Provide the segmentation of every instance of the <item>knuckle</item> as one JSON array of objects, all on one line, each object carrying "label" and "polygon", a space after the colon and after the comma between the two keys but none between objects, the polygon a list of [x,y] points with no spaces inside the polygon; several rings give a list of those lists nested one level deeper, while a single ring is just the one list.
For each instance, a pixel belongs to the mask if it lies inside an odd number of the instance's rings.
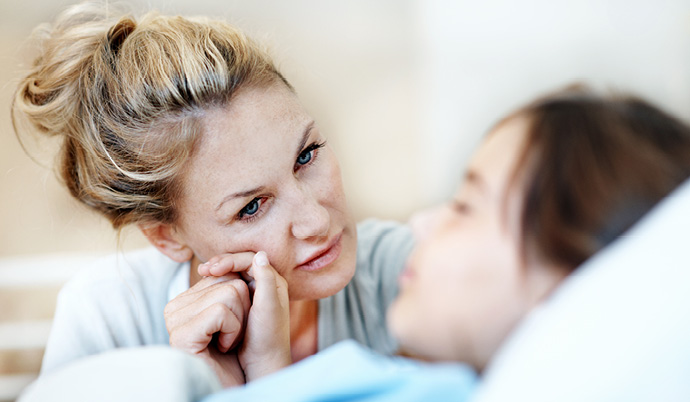
[{"label": "knuckle", "polygon": [[169,342],[170,346],[178,348],[181,348],[182,343],[180,339],[180,335],[179,332],[173,332],[169,333]]},{"label": "knuckle", "polygon": [[230,310],[225,304],[221,303],[215,303],[209,307],[209,311],[213,316],[218,317],[222,317],[227,316],[230,311]]},{"label": "knuckle", "polygon": [[244,296],[246,294],[248,295],[249,291],[248,286],[246,282],[242,280],[237,280],[233,285],[235,290],[240,296]]},{"label": "knuckle", "polygon": [[166,328],[169,333],[170,333],[176,330],[175,329],[180,327],[179,323],[182,321],[178,316],[174,316],[170,315],[172,316],[166,316],[165,319]]},{"label": "knuckle", "polygon": [[225,282],[222,284],[218,284],[220,285],[213,289],[213,294],[211,297],[216,300],[229,302],[233,300],[233,299],[237,297],[237,289],[229,283]]},{"label": "knuckle", "polygon": [[166,319],[171,316],[174,312],[176,310],[172,304],[172,302],[171,302],[167,304],[164,309],[164,317],[166,317]]}]

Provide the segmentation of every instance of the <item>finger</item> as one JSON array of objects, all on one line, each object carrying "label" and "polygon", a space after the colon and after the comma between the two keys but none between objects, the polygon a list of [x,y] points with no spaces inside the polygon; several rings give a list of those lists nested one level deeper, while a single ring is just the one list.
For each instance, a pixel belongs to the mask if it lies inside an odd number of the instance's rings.
[{"label": "finger", "polygon": [[253,277],[246,272],[248,271],[244,271],[240,273],[242,279],[247,285],[249,289],[250,295],[252,298],[255,290],[255,281]]},{"label": "finger", "polygon": [[239,272],[250,268],[255,254],[254,252],[248,251],[249,252],[232,253],[228,253],[215,256],[205,263],[198,266],[198,273],[203,276],[222,276],[232,272]]},{"label": "finger", "polygon": [[223,353],[226,353],[230,350],[234,349],[242,340],[244,335],[244,331],[240,331],[238,332],[220,332],[218,335],[218,350]]},{"label": "finger", "polygon": [[265,252],[260,252],[256,254],[252,267],[248,272],[254,279],[255,287],[253,302],[254,305],[259,305],[270,311],[274,311],[286,307],[282,305],[281,298],[287,295],[287,285],[285,281],[269,263]]},{"label": "finger", "polygon": [[[218,303],[208,307],[191,319],[176,331],[170,334],[170,345],[174,347],[194,353],[200,353],[207,349],[215,333],[219,332],[222,334],[233,335],[237,337],[242,329],[242,321],[228,307],[223,304]],[[229,342],[226,338],[225,343]]]},{"label": "finger", "polygon": [[240,279],[225,281],[221,281],[198,292],[186,299],[187,304],[181,306],[173,311],[166,306],[165,316],[167,329],[170,333],[177,328],[183,326],[195,316],[199,314],[210,306],[216,304],[222,304],[229,308],[244,324],[251,305],[249,294],[249,290],[245,282]]},{"label": "finger", "polygon": [[221,281],[202,290],[198,299],[200,303],[209,304],[216,302],[223,303],[233,310],[239,317],[246,317],[251,307],[251,301],[248,287],[245,281],[241,279],[234,279],[226,281]]},{"label": "finger", "polygon": [[164,312],[166,316],[173,314],[177,311],[186,308],[190,305],[195,304],[200,297],[211,287],[220,283],[227,282],[234,280],[240,280],[241,276],[237,273],[231,273],[221,277],[207,277],[202,279],[189,289],[177,296],[166,305]]}]

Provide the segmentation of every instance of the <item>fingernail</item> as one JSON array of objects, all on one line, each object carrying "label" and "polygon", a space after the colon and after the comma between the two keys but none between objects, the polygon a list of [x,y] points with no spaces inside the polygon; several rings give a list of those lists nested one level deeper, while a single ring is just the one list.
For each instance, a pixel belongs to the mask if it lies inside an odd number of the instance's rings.
[{"label": "fingernail", "polygon": [[256,265],[259,266],[265,267],[269,265],[269,262],[266,253],[262,251],[259,251],[255,256],[254,260],[255,260]]}]

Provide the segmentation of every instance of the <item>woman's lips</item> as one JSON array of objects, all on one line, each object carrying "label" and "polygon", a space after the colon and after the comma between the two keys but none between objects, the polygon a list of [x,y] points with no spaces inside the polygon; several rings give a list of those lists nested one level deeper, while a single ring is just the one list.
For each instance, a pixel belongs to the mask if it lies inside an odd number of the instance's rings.
[{"label": "woman's lips", "polygon": [[341,240],[342,236],[342,232],[324,249],[316,252],[310,259],[296,267],[296,270],[309,271],[317,271],[327,266],[333,262],[339,257],[342,250],[342,244]]}]

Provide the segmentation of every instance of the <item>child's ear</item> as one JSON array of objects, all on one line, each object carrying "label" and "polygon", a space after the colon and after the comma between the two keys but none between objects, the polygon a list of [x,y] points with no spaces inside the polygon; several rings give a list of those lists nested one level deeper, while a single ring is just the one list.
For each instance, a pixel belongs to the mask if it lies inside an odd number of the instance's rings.
[{"label": "child's ear", "polygon": [[183,242],[170,224],[155,223],[153,224],[140,224],[139,228],[152,245],[168,257],[177,262],[185,262],[191,260],[194,255],[193,250]]}]

